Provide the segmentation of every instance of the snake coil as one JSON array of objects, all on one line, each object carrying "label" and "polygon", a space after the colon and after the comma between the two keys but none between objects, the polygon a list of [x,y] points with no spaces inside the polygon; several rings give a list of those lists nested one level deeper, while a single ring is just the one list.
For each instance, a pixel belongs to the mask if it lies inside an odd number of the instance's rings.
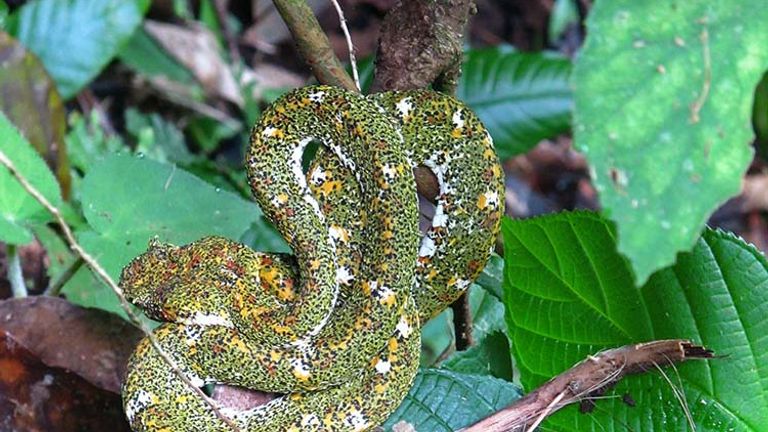
[{"label": "snake coil", "polygon": [[[272,104],[252,130],[246,164],[250,185],[258,204],[291,246],[295,256],[257,252],[225,238],[209,237],[181,247],[154,242],[122,271],[121,282],[127,297],[150,317],[164,322],[153,334],[194,384],[223,383],[282,394],[268,403],[247,411],[222,410],[244,431],[367,431],[384,421],[406,396],[417,370],[420,342],[420,325],[458,298],[483,269],[494,243],[503,210],[502,172],[488,132],[468,107],[449,96],[427,91],[392,92],[368,97],[329,86],[312,86],[291,91]],[[180,381],[145,339],[132,355],[123,389],[124,409],[134,431],[226,431],[226,425]],[[440,188],[431,225],[422,237],[418,228],[418,205],[412,169],[423,164],[436,175]],[[306,175],[301,167],[305,149],[312,140],[322,144]]]}]

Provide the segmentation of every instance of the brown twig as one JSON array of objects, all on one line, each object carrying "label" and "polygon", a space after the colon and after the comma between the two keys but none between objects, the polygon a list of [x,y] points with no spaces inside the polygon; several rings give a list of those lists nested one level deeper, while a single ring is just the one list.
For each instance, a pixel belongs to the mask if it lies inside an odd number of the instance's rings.
[{"label": "brown twig", "polygon": [[296,43],[300,54],[311,68],[314,75],[320,83],[341,87],[351,91],[358,91],[354,81],[349,76],[331,47],[328,37],[322,30],[312,10],[307,4],[305,0],[274,0],[275,5],[289,29]]},{"label": "brown twig", "polygon": [[459,75],[463,52],[463,34],[470,15],[475,12],[475,5],[473,0],[409,0],[398,3],[386,16],[382,25],[381,35],[377,52],[375,75],[371,91],[375,92],[424,88],[434,83],[437,90],[451,93],[455,91]]},{"label": "brown twig", "polygon": [[82,247],[76,240],[69,226],[63,218],[59,209],[49,202],[18,170],[15,165],[5,153],[0,150],[0,162],[31,196],[37,200],[54,218],[59,225],[71,250],[84,261],[100,280],[110,288],[118,298],[121,306],[133,324],[137,326],[145,335],[154,349],[162,359],[183,382],[206,404],[210,407],[216,416],[232,430],[240,432],[239,428],[219,410],[218,406],[205,395],[200,388],[196,387],[179,368],[174,361],[160,346],[158,341],[149,329],[132,310],[129,303],[123,294],[122,290],[101,265],[88,253]]},{"label": "brown twig", "polygon": [[663,366],[668,366],[688,360],[713,358],[712,351],[686,340],[662,340],[626,346],[601,352],[590,357],[531,392],[508,407],[477,423],[463,430],[463,432],[496,432],[505,431],[520,432],[532,430],[532,426],[567,405],[604,392],[627,375],[641,373]]},{"label": "brown twig", "polygon": [[462,351],[467,349],[475,343],[472,332],[472,318],[469,300],[469,292],[466,291],[455,301],[450,305],[453,312],[453,321],[455,337],[455,346],[457,351]]}]

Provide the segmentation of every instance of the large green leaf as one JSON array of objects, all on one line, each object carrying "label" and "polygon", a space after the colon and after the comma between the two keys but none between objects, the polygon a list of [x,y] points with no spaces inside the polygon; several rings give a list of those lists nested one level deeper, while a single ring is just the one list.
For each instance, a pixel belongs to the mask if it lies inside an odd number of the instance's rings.
[{"label": "large green leaf", "polygon": [[678,251],[689,249],[696,241],[710,213],[722,202],[739,191],[742,176],[752,156],[750,144],[753,133],[749,122],[755,85],[768,65],[768,25],[768,11],[763,0],[750,0],[731,2],[696,0],[681,2],[654,2],[629,0],[597,1],[588,18],[588,37],[575,67],[575,144],[585,154],[592,168],[592,176],[607,214],[618,224],[619,250],[630,258],[641,284],[656,269],[672,263]]},{"label": "large green leaf", "polygon": [[383,426],[388,432],[396,424],[401,421],[409,423],[418,431],[443,432],[451,432],[470,425],[477,421],[510,404],[521,396],[519,388],[513,384],[493,377],[464,374],[438,369],[426,369],[419,372],[409,393],[401,405],[391,416]]},{"label": "large green leaf", "polygon": [[119,60],[126,65],[135,71],[151,77],[161,76],[171,80],[183,83],[187,86],[196,86],[193,75],[166,52],[159,45],[142,27],[138,27],[130,39],[119,53]]},{"label": "large green leaf", "polygon": [[129,39],[140,22],[149,2],[145,0],[32,0],[23,5],[12,17],[12,32],[25,46],[39,57],[55,81],[63,98],[67,99],[73,96],[102,70]]},{"label": "large green leaf", "polygon": [[[768,323],[768,264],[760,252],[730,234],[707,230],[691,252],[680,254],[675,266],[656,272],[642,288],[634,287],[630,266],[616,250],[614,229],[605,221],[592,213],[565,213],[528,220],[505,220],[503,227],[506,254],[505,287],[508,326],[522,382],[529,390],[568,368],[591,353],[629,343],[671,338],[686,338],[702,344],[725,357],[709,361],[686,363],[666,372],[675,385],[681,386],[698,431],[768,431]],[[630,394],[638,405],[630,409],[619,397],[598,401],[598,409],[587,417],[571,407],[553,416],[546,426],[559,431],[596,431],[616,428],[637,431],[688,430],[687,420],[669,383],[658,373],[651,372],[644,375],[625,379],[613,391],[614,395]]]},{"label": "large green leaf", "polygon": [[566,59],[545,54],[515,52],[507,46],[467,51],[456,96],[473,109],[491,133],[497,151],[502,159],[526,152],[541,140],[568,130],[572,103],[569,82],[571,63]]},{"label": "large green leaf", "polygon": [[[12,244],[23,244],[31,241],[33,237],[28,228],[29,224],[50,220],[50,214],[30,195],[23,188],[4,166],[0,166],[0,241]],[[45,197],[54,205],[58,206],[61,201],[60,191],[55,179],[45,163],[4,114],[0,111],[0,149],[11,161],[22,175]]]},{"label": "large green leaf", "polygon": [[[110,155],[92,167],[83,181],[81,197],[84,214],[92,230],[79,233],[79,238],[85,248],[98,259],[112,277],[118,277],[123,266],[146,249],[149,240],[156,236],[162,241],[184,244],[206,236],[217,235],[237,240],[261,214],[257,206],[244,200],[233,194],[216,188],[179,168],[142,158],[122,155]],[[69,283],[65,288],[71,300],[87,306],[96,306],[110,310],[118,310],[114,296],[105,288],[95,288],[90,284]]]},{"label": "large green leaf", "polygon": [[483,340],[464,351],[457,352],[441,364],[441,368],[457,372],[471,374],[492,376],[506,380],[513,381],[513,368],[511,362],[511,357],[509,356],[510,348],[507,336],[502,332],[495,332],[486,336]]}]

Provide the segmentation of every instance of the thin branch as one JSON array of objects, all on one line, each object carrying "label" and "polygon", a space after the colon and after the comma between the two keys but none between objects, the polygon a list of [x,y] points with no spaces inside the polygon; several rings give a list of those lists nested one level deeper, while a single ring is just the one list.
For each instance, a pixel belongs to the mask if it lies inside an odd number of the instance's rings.
[{"label": "thin branch", "polygon": [[78,256],[71,262],[55,281],[53,281],[45,291],[44,295],[51,296],[58,296],[63,287],[82,266],[84,263],[83,257]]},{"label": "thin branch", "polygon": [[358,92],[362,92],[356,60],[354,52],[354,47],[343,11],[337,0],[330,0],[337,12],[340,22],[340,26],[344,34],[348,48],[349,54],[349,59],[355,84],[357,88]]},{"label": "thin branch", "polygon": [[11,288],[13,297],[18,298],[27,297],[28,291],[23,276],[22,268],[17,246],[12,244],[6,244],[6,254],[8,278]]},{"label": "thin branch", "polygon": [[322,30],[312,10],[307,4],[305,0],[274,0],[275,7],[281,15],[296,42],[298,50],[305,61],[311,68],[314,75],[320,83],[340,87],[352,91],[358,91],[354,81],[349,76],[331,47],[328,37]]},{"label": "thin branch", "polygon": [[567,371],[559,375],[517,401],[510,406],[463,430],[463,432],[476,432],[483,431],[492,432],[509,431],[516,432],[529,430],[528,425],[552,414],[566,405],[577,402],[594,394],[600,395],[627,375],[643,373],[660,366],[667,366],[694,359],[704,359],[713,358],[712,351],[685,340],[661,340],[608,350],[589,357]]},{"label": "thin branch", "polygon": [[158,341],[152,332],[139,318],[133,311],[122,290],[106,271],[91,255],[86,252],[76,240],[70,228],[62,216],[60,210],[49,202],[19,171],[5,153],[0,150],[0,161],[25,190],[51,213],[62,230],[71,250],[82,259],[104,284],[111,288],[119,300],[121,306],[133,324],[137,326],[145,335],[154,349],[162,359],[183,382],[207,405],[211,408],[215,415],[233,431],[242,432],[229,418],[222,414],[217,405],[204,394],[201,389],[195,386],[190,380],[179,368],[174,361],[161,347]]}]

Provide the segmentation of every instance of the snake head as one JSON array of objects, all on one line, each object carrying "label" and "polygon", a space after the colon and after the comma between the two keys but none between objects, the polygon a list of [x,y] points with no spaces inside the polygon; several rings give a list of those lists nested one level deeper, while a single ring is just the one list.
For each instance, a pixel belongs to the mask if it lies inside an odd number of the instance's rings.
[{"label": "snake head", "polygon": [[144,311],[146,315],[153,319],[163,321],[174,321],[165,308],[165,298],[172,292],[178,278],[179,269],[178,262],[178,255],[179,247],[152,239],[149,243],[147,251],[135,258],[123,269],[120,280],[120,284],[124,291],[126,299]]}]

